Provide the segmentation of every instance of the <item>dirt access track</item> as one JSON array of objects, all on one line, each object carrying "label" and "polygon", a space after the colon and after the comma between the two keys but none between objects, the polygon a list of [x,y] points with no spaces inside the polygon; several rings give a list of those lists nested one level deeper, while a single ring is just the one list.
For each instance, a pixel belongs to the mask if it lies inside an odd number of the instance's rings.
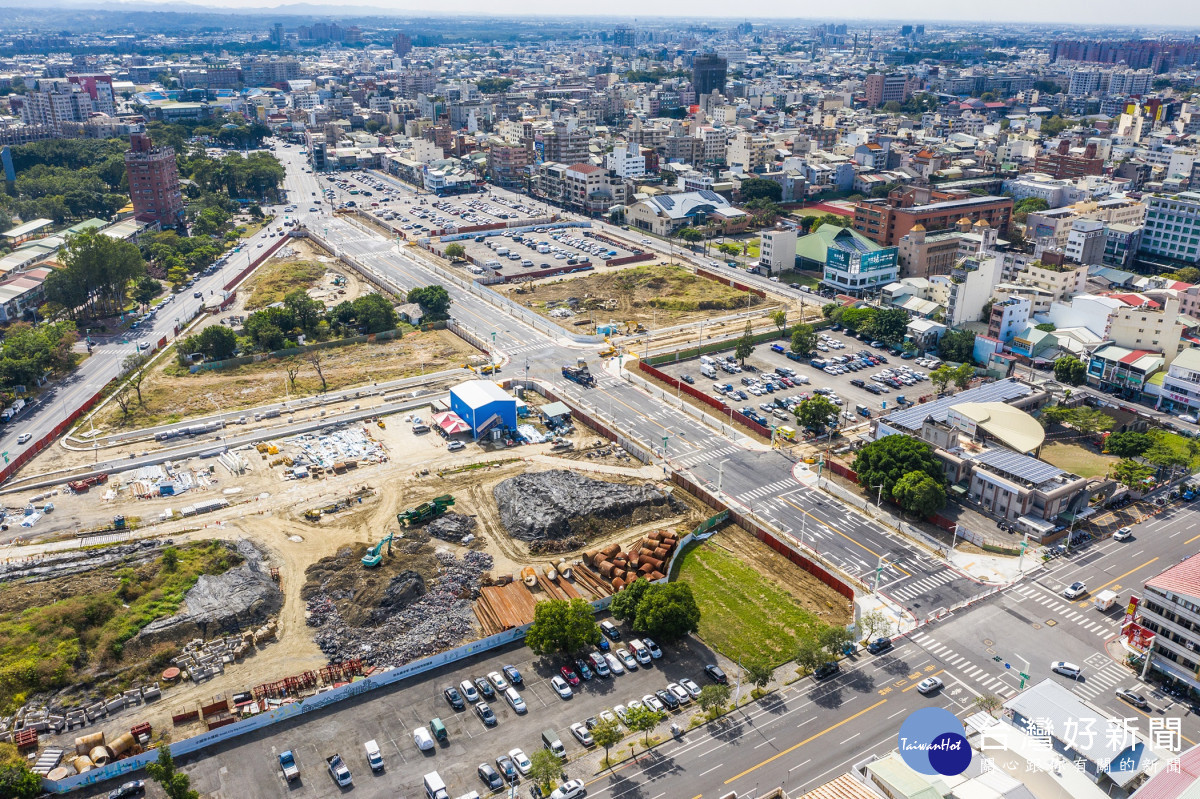
[{"label": "dirt access track", "polygon": [[[638,266],[604,273],[586,273],[581,276],[495,287],[511,299],[570,329],[574,322],[590,318],[587,330],[594,330],[596,325],[613,322],[624,332],[625,322],[630,321],[649,327],[690,322],[761,306],[765,301],[760,297],[699,276],[683,267],[659,264]],[[550,312],[563,307],[573,313],[568,317],[555,317]],[[568,298],[577,298],[577,308],[568,305]]]}]

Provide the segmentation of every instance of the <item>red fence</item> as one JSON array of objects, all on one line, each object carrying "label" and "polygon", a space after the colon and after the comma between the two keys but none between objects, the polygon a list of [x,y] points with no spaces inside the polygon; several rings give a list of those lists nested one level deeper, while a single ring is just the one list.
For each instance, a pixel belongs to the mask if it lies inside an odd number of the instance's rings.
[{"label": "red fence", "polygon": [[725,276],[721,275],[697,267],[696,274],[734,288],[740,291],[748,291],[762,298],[766,297],[765,292],[754,287],[743,284]]},{"label": "red fence", "polygon": [[263,253],[256,258],[251,260],[248,265],[233,278],[223,286],[223,291],[229,291],[233,289],[264,261],[271,256],[289,240],[290,236],[284,236],[271,244],[265,249]]},{"label": "red fence", "polygon": [[746,516],[733,509],[729,508],[687,477],[674,471],[671,476],[672,482],[684,489],[708,506],[716,510],[728,510],[732,520],[774,550],[852,602],[855,592],[852,587],[832,572],[812,560],[785,542],[781,541],[770,532]]},{"label": "red fence", "polygon": [[657,254],[644,252],[618,258],[609,259],[605,261],[605,265],[610,266],[617,266],[651,260],[655,260]]},{"label": "red fence", "polygon": [[703,402],[716,410],[723,416],[728,415],[731,421],[737,421],[759,435],[769,439],[772,435],[770,429],[745,416],[737,410],[731,409],[728,405],[661,371],[639,359],[638,366],[640,370],[680,391]]},{"label": "red fence", "polygon": [[857,474],[849,468],[839,462],[831,460],[827,460],[826,465],[831,471],[838,475],[857,483],[858,481]]},{"label": "red fence", "polygon": [[73,411],[66,419],[61,422],[49,433],[29,446],[0,471],[0,483],[5,482],[17,472],[22,466],[47,447],[71,427],[77,419],[99,401],[108,388],[121,378],[116,378],[98,392]]}]

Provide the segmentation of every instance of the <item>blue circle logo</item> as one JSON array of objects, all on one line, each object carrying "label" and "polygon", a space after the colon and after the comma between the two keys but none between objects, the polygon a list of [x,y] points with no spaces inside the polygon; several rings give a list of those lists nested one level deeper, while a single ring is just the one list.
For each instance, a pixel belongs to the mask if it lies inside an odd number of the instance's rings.
[{"label": "blue circle logo", "polygon": [[931,707],[921,709],[909,715],[902,725],[898,737],[898,749],[905,763],[920,774],[952,776],[964,772],[971,761],[972,753],[966,738],[963,725],[954,714],[942,708]]}]

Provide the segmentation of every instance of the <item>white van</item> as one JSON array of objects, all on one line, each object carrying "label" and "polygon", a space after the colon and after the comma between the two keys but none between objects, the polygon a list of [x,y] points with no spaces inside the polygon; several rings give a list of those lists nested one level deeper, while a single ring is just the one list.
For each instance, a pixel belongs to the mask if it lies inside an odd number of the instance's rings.
[{"label": "white van", "polygon": [[509,253],[509,248],[505,247],[498,247],[495,251],[498,256],[507,256]]},{"label": "white van", "polygon": [[424,786],[428,799],[449,799],[449,795],[445,785],[444,781],[436,771],[424,774]]},{"label": "white van", "polygon": [[484,262],[484,267],[489,269],[498,270],[501,268],[501,264],[498,260],[492,259]]},{"label": "white van", "polygon": [[712,358],[706,355],[702,355],[699,359],[701,363],[706,366],[713,366],[715,362]]},{"label": "white van", "polygon": [[550,252],[550,246],[545,243],[539,243],[536,248],[537,252],[545,254]]},{"label": "white van", "polygon": [[712,365],[705,364],[700,367],[701,374],[706,377],[714,380],[717,376],[716,371]]},{"label": "white van", "polygon": [[516,689],[511,686],[505,690],[504,695],[507,702],[514,711],[519,714],[523,714],[527,711],[527,707],[524,701]]}]

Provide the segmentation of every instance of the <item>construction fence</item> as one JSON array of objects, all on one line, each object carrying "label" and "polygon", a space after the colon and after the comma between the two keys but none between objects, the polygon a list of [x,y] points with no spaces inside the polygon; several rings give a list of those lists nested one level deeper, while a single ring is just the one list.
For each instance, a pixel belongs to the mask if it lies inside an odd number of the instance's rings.
[{"label": "construction fence", "polygon": [[659,370],[642,360],[638,360],[638,368],[652,377],[666,383],[681,392],[700,401],[713,408],[723,416],[728,415],[731,421],[736,421],[761,436],[769,439],[773,436],[771,429],[745,416],[741,413],[731,408],[726,404]]}]

